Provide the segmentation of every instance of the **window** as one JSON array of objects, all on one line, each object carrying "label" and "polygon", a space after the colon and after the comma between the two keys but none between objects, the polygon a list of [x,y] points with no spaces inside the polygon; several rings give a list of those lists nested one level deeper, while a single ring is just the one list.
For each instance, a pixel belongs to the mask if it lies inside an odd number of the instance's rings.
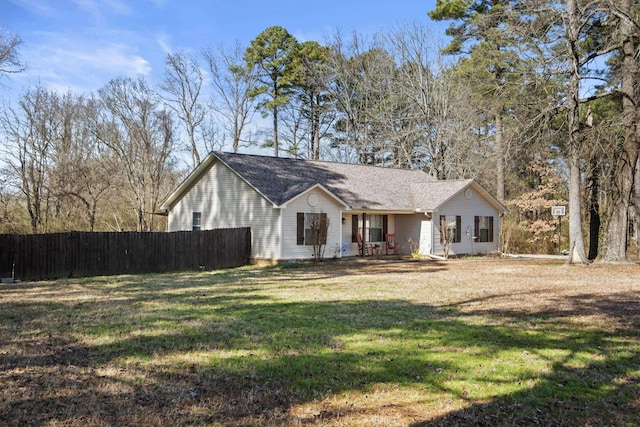
[{"label": "window", "polygon": [[326,244],[328,226],[326,213],[299,213],[297,215],[297,245],[303,245],[310,246],[316,244]]},{"label": "window", "polygon": [[369,226],[366,241],[373,242],[379,242],[383,241],[383,222],[382,215],[368,215],[367,217]]},{"label": "window", "polygon": [[305,245],[312,245],[319,242],[320,228],[320,214],[316,213],[305,213],[305,222],[304,239]]},{"label": "window", "polygon": [[461,242],[461,216],[447,215],[448,216],[442,215],[440,217],[440,243],[443,244],[446,242],[453,243],[457,243]]},{"label": "window", "polygon": [[192,229],[193,231],[197,231],[201,229],[201,212],[193,212],[192,217]]},{"label": "window", "polygon": [[493,216],[475,216],[474,218],[475,236],[478,242],[493,242]]},{"label": "window", "polygon": [[[360,234],[366,242],[380,242],[384,241],[385,236],[388,231],[388,215],[360,214],[362,215],[351,215],[351,230],[352,242],[357,242],[356,236]],[[365,224],[363,228],[363,215],[365,218]]]}]

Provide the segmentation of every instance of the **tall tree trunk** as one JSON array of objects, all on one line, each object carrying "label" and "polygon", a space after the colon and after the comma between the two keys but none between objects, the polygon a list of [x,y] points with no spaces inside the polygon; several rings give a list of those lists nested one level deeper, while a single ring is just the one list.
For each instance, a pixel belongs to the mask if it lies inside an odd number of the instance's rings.
[{"label": "tall tree trunk", "polygon": [[320,141],[320,114],[316,106],[312,120],[313,120],[312,124],[313,128],[312,135],[313,154],[312,156],[313,160],[320,160],[320,147],[319,149]]},{"label": "tall tree trunk", "polygon": [[635,231],[636,243],[637,259],[640,260],[640,157],[636,164],[636,169],[634,187],[634,204],[633,202],[634,210]]},{"label": "tall tree trunk", "polygon": [[319,148],[320,140],[319,142],[320,124],[319,95],[313,95],[313,93],[310,97],[310,117],[311,133],[310,137],[311,141],[311,151],[309,155],[312,160],[319,160]]},{"label": "tall tree trunk", "polygon": [[[634,184],[635,168],[638,162],[639,150],[637,136],[637,103],[640,97],[638,86],[639,69],[638,62],[634,56],[638,47],[638,43],[634,41],[636,34],[633,22],[622,16],[620,28],[620,34],[622,45],[621,85],[623,126],[625,133],[624,143],[616,157],[613,174],[611,201],[606,234],[604,251],[602,257],[602,262],[622,262],[629,261],[627,249],[628,245],[628,233],[629,211]],[[619,4],[621,10],[627,17],[631,15],[632,5],[636,2],[631,0],[621,0]]]},{"label": "tall tree trunk", "polygon": [[599,177],[600,171],[598,160],[592,157],[590,172],[587,178],[587,186],[589,193],[589,245],[588,260],[594,260],[598,256],[599,244],[599,238],[601,223],[599,208],[599,201],[600,181]]},{"label": "tall tree trunk", "polygon": [[279,94],[279,89],[278,84],[274,79],[272,88],[273,94],[272,92],[273,98],[273,117],[274,145],[274,149],[275,157],[279,157],[279,150],[278,127],[278,106],[277,102]]},{"label": "tall tree trunk", "polygon": [[584,239],[582,231],[581,202],[581,185],[580,160],[577,149],[572,149],[569,158],[569,167],[570,171],[569,186],[569,242],[570,248],[569,263],[588,263],[585,251]]},{"label": "tall tree trunk", "polygon": [[279,157],[279,153],[278,134],[278,108],[276,105],[273,109],[273,118],[274,140],[274,149],[275,157]]},{"label": "tall tree trunk", "polygon": [[580,153],[581,138],[579,116],[579,85],[580,81],[579,62],[579,49],[578,42],[579,26],[576,0],[567,0],[566,4],[568,21],[566,31],[568,50],[569,72],[568,103],[568,116],[569,138],[568,142],[569,182],[569,232],[570,250],[568,263],[588,263],[585,251],[584,239],[582,229],[581,204],[581,186]]},{"label": "tall tree trunk", "polygon": [[495,140],[497,160],[496,169],[497,173],[496,194],[499,201],[503,202],[505,197],[505,160],[503,134],[503,119],[502,114],[500,111],[495,117]]},{"label": "tall tree trunk", "polygon": [[627,251],[628,243],[628,232],[629,210],[631,191],[633,187],[633,172],[629,166],[631,161],[624,149],[617,160],[615,168],[616,172],[613,178],[611,200],[603,251],[601,261],[606,262],[624,262],[628,261],[628,255]]},{"label": "tall tree trunk", "polygon": [[238,152],[239,145],[240,139],[240,134],[239,127],[237,121],[234,121],[233,128],[233,142],[232,146],[233,152],[234,154]]}]

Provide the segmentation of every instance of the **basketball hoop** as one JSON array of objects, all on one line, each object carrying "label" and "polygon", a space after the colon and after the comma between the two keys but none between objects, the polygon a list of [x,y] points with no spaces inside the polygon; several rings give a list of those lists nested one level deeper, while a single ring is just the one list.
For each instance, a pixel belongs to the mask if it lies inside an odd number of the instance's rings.
[{"label": "basketball hoop", "polygon": [[566,215],[566,206],[559,205],[555,205],[551,207],[551,213],[554,219],[558,219],[558,253],[560,253],[561,241],[561,218]]},{"label": "basketball hoop", "polygon": [[561,217],[566,215],[566,206],[556,205],[551,207],[551,215],[555,218]]}]

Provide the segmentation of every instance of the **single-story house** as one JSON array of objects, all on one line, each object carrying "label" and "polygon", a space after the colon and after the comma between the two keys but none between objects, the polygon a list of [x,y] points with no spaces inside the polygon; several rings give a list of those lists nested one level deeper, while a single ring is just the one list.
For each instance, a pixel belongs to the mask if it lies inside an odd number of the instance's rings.
[{"label": "single-story house", "polygon": [[213,152],[162,202],[161,211],[168,216],[168,231],[245,227],[252,227],[252,259],[273,261],[312,258],[311,224],[319,218],[327,227],[324,257],[329,258],[359,255],[363,246],[385,249],[386,235],[394,235],[400,254],[443,255],[447,249],[450,255],[499,252],[500,218],[507,209],[474,180],[438,180],[423,171],[254,155]]}]

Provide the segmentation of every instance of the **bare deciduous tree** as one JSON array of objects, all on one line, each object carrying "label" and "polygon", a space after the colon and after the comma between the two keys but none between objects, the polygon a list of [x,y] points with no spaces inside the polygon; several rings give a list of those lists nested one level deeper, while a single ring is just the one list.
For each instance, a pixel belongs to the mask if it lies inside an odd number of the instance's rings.
[{"label": "bare deciduous tree", "polygon": [[[53,91],[39,87],[28,92],[19,100],[19,108],[15,109],[5,106],[1,120],[6,138],[4,156],[7,175],[21,191],[31,224],[30,231],[34,233],[64,230],[94,229],[98,212],[98,203],[107,193],[114,173],[105,169],[106,164],[89,131],[86,111],[88,106],[83,97],[68,93],[60,95]],[[20,205],[13,203],[14,208]]]},{"label": "bare deciduous tree", "polygon": [[47,215],[51,197],[48,179],[49,167],[52,153],[61,128],[57,112],[58,104],[58,97],[40,86],[26,92],[18,102],[20,108],[5,107],[1,120],[5,136],[5,160],[7,164],[7,169],[17,184],[25,200],[26,207],[29,215],[32,233],[47,232]]},{"label": "bare deciduous tree", "polygon": [[308,227],[311,232],[313,260],[318,262],[323,260],[325,252],[330,222],[326,213],[314,214],[308,216]]},{"label": "bare deciduous tree", "polygon": [[0,27],[0,77],[8,74],[21,72],[25,70],[26,66],[20,61],[18,49],[22,42],[22,40],[17,36]]},{"label": "bare deciduous tree", "polygon": [[394,77],[395,69],[394,59],[384,48],[384,41],[381,34],[377,34],[369,40],[354,32],[346,43],[341,33],[337,32],[333,35],[330,45],[332,52],[330,59],[335,75],[333,83],[330,87],[330,97],[336,108],[336,116],[333,141],[334,146],[340,146],[351,152],[349,161],[365,164],[384,164],[386,160],[386,142],[383,131],[388,122],[388,112],[389,104],[385,104],[392,89],[388,86]]},{"label": "bare deciduous tree", "polygon": [[221,47],[215,53],[212,49],[205,50],[203,54],[211,72],[212,85],[216,96],[213,103],[215,111],[224,119],[224,130],[231,135],[233,152],[236,153],[241,146],[247,146],[252,144],[251,138],[245,137],[246,128],[251,122],[255,110],[254,105],[256,99],[249,94],[255,89],[257,81],[255,74],[244,67],[243,62],[243,56],[246,49],[237,41],[232,48],[227,50]]},{"label": "bare deciduous tree", "polygon": [[471,91],[464,79],[458,79],[446,64],[443,55],[433,43],[433,34],[421,24],[414,23],[398,27],[389,35],[390,48],[400,65],[392,88],[397,104],[394,121],[389,128],[394,147],[394,161],[399,166],[420,168],[440,179],[477,178],[482,170],[487,170],[486,160],[490,155],[480,142],[482,136],[474,133],[479,116],[473,108]]},{"label": "bare deciduous tree", "polygon": [[126,195],[131,209],[135,212],[138,231],[154,231],[154,213],[163,194],[166,190],[166,179],[172,168],[172,154],[175,148],[173,122],[169,113],[161,109],[155,95],[141,76],[136,80],[125,78],[114,79],[98,92],[105,111],[94,124],[94,135],[112,152],[125,180],[127,187]]},{"label": "bare deciduous tree", "polygon": [[0,179],[0,233],[7,234],[27,233],[29,228],[22,219],[20,206],[21,202],[20,197],[14,186],[5,179]]},{"label": "bare deciduous tree", "polygon": [[[82,96],[74,97],[67,93],[64,100],[65,109],[64,130],[61,146],[57,149],[59,160],[54,163],[54,171],[51,176],[55,179],[55,190],[61,198],[71,198],[81,206],[79,208],[87,224],[80,228],[94,231],[97,223],[99,205],[107,196],[113,185],[114,177],[117,173],[111,162],[106,161],[98,141],[90,131],[89,124],[98,113],[99,105],[94,98],[86,99]],[[76,220],[69,228],[78,228],[80,222]]]},{"label": "bare deciduous tree", "polygon": [[161,95],[167,106],[179,118],[188,140],[188,149],[191,154],[193,167],[197,166],[201,160],[198,138],[203,136],[200,128],[204,121],[206,112],[204,107],[201,103],[201,96],[204,79],[203,72],[196,60],[183,53],[167,54],[164,80],[159,84],[162,91]]}]

